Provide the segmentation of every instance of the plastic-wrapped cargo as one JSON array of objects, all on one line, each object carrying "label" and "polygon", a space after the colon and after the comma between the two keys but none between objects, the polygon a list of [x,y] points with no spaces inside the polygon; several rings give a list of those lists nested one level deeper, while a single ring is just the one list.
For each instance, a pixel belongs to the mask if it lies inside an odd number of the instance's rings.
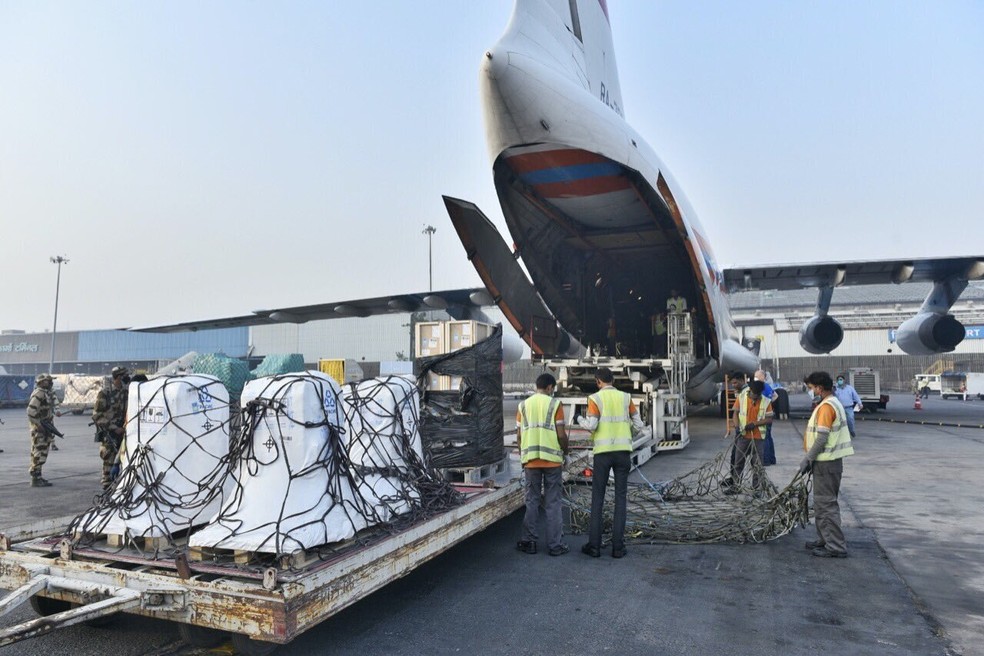
[{"label": "plastic-wrapped cargo", "polygon": [[254,378],[258,378],[283,374],[301,372],[305,370],[304,358],[302,354],[292,353],[294,354],[270,354],[266,355],[261,363],[251,373]]},{"label": "plastic-wrapped cargo", "polygon": [[[62,402],[66,410],[90,408],[94,406],[98,393],[107,383],[107,376],[97,376],[66,374],[62,383],[63,389]],[[57,378],[62,379],[61,374]]]},{"label": "plastic-wrapped cargo", "polygon": [[248,365],[245,361],[228,357],[222,354],[201,354],[193,360],[192,371],[197,374],[212,376],[221,381],[228,391],[230,400],[234,403],[239,400],[246,382],[250,377]]},{"label": "plastic-wrapped cargo", "polygon": [[396,516],[407,512],[420,497],[417,472],[424,468],[424,455],[419,430],[419,394],[414,382],[401,377],[391,376],[351,383],[342,388],[347,412],[347,429],[346,442],[354,480],[360,496],[371,513],[371,523],[387,522]]},{"label": "plastic-wrapped cargo", "polygon": [[[473,467],[499,462],[504,457],[502,399],[502,327],[498,324],[488,338],[471,347],[442,355],[418,358],[414,362],[414,371],[418,379],[418,387],[425,389],[421,414],[420,429],[424,446],[433,466],[438,468]],[[459,381],[459,388],[453,391],[426,391],[428,377],[432,375],[447,375]]]},{"label": "plastic-wrapped cargo", "polygon": [[248,382],[242,394],[243,424],[232,466],[235,492],[207,526],[190,536],[189,546],[267,553],[284,554],[349,538],[367,525],[365,508],[356,493],[347,469],[343,443],[345,407],[338,384],[324,373],[310,372],[262,378]]},{"label": "plastic-wrapped cargo", "polygon": [[120,473],[109,492],[101,497],[98,505],[74,519],[71,530],[75,534],[106,534],[149,538],[170,537],[173,533],[206,523],[221,507],[226,492],[229,454],[229,397],[224,385],[214,377],[201,375],[162,376],[142,383],[131,383],[128,393],[126,435],[119,461]]}]

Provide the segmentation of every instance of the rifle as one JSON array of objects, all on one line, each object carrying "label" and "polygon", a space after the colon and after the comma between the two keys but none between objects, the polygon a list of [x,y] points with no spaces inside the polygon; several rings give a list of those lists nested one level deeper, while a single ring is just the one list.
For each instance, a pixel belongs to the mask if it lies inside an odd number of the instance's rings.
[{"label": "rifle", "polygon": [[51,419],[43,419],[39,421],[40,427],[46,432],[48,433],[64,439],[64,435],[57,429]]}]

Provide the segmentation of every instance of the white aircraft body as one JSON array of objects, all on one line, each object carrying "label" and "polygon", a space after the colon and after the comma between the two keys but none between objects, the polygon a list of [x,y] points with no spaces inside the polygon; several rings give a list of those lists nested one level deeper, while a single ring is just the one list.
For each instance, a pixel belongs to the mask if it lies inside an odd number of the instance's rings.
[{"label": "white aircraft body", "polygon": [[[485,53],[480,75],[487,139],[497,191],[509,231],[543,305],[531,300],[502,254],[502,245],[491,244],[479,210],[467,202],[446,198],[448,209],[470,258],[503,312],[536,352],[550,354],[605,342],[610,318],[614,320],[622,355],[637,357],[651,353],[650,315],[663,310],[672,289],[682,292],[693,310],[701,360],[691,376],[690,398],[708,398],[718,371],[751,371],[758,367],[758,356],[743,346],[730,314],[726,291],[741,287],[789,288],[814,285],[820,289],[817,316],[805,324],[800,337],[806,351],[827,353],[840,343],[844,331],[827,313],[833,287],[841,284],[933,279],[938,284],[919,315],[901,325],[898,343],[909,354],[952,350],[964,332],[947,310],[971,278],[984,274],[981,258],[796,265],[723,271],[717,266],[706,231],[662,160],[625,119],[606,0],[517,0],[511,21],[499,42]],[[556,331],[542,314],[545,306],[560,325]]]},{"label": "white aircraft body", "polygon": [[[443,308],[456,318],[483,318],[481,306],[495,303],[535,354],[573,356],[584,347],[606,343],[610,320],[614,320],[622,356],[651,356],[650,315],[666,309],[666,300],[674,288],[687,299],[692,311],[700,359],[691,374],[688,395],[694,400],[711,397],[719,372],[756,370],[759,357],[742,345],[728,308],[727,292],[739,288],[789,289],[810,286],[819,289],[816,315],[800,330],[800,342],[809,353],[828,353],[840,345],[844,330],[827,314],[834,287],[844,285],[933,280],[934,288],[918,314],[900,325],[896,342],[908,354],[950,352],[964,337],[963,327],[948,311],[970,279],[984,278],[984,257],[812,263],[722,270],[717,265],[707,235],[682,191],[652,148],[625,120],[606,0],[517,0],[511,20],[499,42],[483,55],[480,75],[488,145],[496,190],[514,244],[511,249],[477,207],[466,201],[445,197],[446,206],[468,256],[487,288],[426,292],[259,311],[244,316],[139,329],[172,331],[312,320]],[[530,278],[517,263],[521,257]]]}]

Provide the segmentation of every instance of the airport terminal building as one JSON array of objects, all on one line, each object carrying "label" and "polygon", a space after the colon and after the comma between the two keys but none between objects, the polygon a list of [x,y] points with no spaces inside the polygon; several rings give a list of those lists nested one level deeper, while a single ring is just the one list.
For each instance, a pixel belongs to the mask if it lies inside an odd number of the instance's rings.
[{"label": "airport terminal building", "polygon": [[[881,371],[883,387],[907,390],[912,377],[942,360],[946,369],[984,372],[984,284],[971,283],[951,311],[967,330],[967,336],[953,353],[929,356],[909,356],[894,344],[894,330],[906,319],[916,314],[932,285],[925,283],[837,288],[834,292],[830,314],[844,326],[844,340],[832,355],[812,355],[801,348],[797,331],[815,312],[817,290],[740,292],[730,295],[733,316],[743,339],[760,339],[763,364],[781,381],[801,380],[807,372],[820,368],[836,373],[851,367],[871,367]],[[117,364],[151,372],[190,352],[217,353],[258,362],[268,354],[301,353],[312,368],[321,359],[345,358],[364,364],[368,376],[378,369],[373,365],[409,359],[413,353],[413,325],[415,321],[448,319],[442,311],[423,316],[398,313],[371,317],[161,334],[108,330],[60,332],[56,335],[53,373],[104,374]],[[0,333],[0,364],[11,374],[34,374],[48,370],[52,341],[50,333],[25,333],[7,330]],[[494,321],[502,321],[502,314],[495,310],[488,312]]]}]

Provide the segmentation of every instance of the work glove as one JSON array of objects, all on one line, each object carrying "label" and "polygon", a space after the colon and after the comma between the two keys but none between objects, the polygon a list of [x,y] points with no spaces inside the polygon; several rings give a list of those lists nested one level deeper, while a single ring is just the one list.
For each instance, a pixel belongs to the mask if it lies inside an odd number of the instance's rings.
[{"label": "work glove", "polygon": [[751,422],[745,425],[743,429],[745,433],[750,432],[756,428],[756,424]]},{"label": "work glove", "polygon": [[802,475],[810,472],[812,468],[812,464],[808,457],[804,457],[799,466],[798,473]]}]

